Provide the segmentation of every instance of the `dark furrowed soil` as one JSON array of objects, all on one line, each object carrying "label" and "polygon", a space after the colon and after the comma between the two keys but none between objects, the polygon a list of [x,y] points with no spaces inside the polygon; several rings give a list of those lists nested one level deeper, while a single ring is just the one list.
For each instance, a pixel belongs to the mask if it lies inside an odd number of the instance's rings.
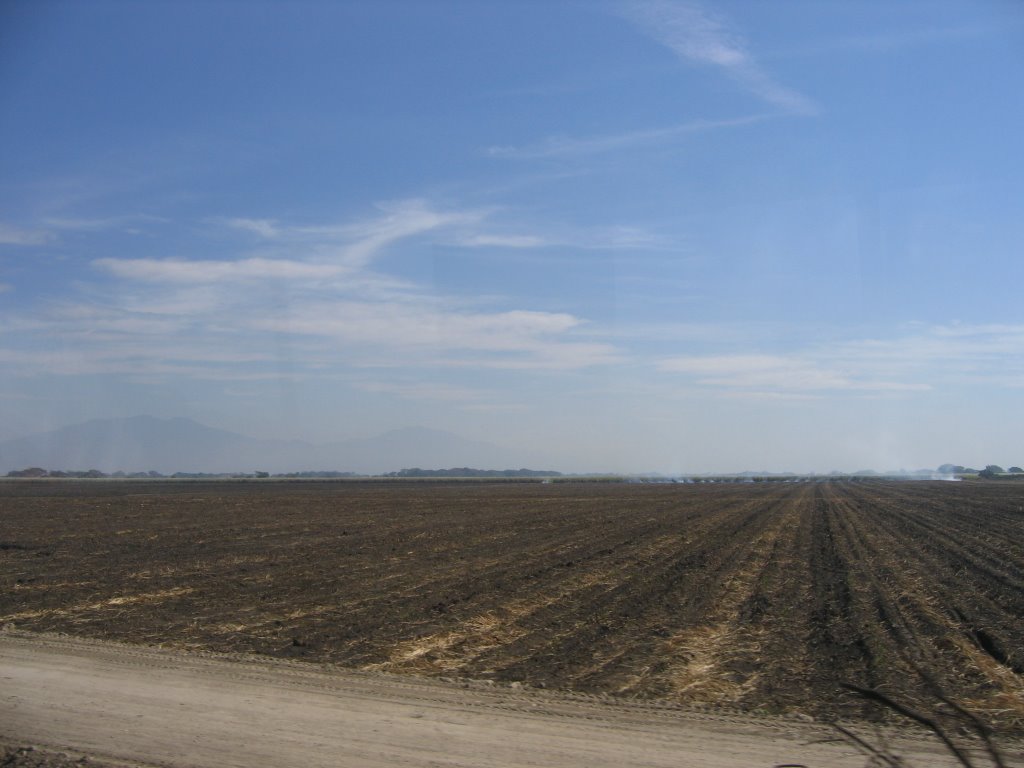
[{"label": "dark furrowed soil", "polygon": [[842,686],[872,687],[911,707],[934,712],[944,695],[1008,730],[1024,731],[1024,484],[1009,482],[822,482],[677,485],[494,483],[282,483],[38,482],[0,482],[0,621],[16,627],[178,647],[301,658],[367,669],[486,679],[563,689],[820,717],[886,717],[887,710]]}]

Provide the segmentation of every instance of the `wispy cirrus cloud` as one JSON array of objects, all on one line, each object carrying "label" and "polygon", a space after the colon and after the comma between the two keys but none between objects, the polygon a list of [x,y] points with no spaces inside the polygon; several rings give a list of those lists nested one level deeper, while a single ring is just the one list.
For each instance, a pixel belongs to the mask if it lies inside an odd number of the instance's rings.
[{"label": "wispy cirrus cloud", "polygon": [[869,370],[913,372],[929,371],[937,380],[965,382],[972,381],[1004,384],[1024,375],[1024,325],[1002,324],[973,324],[954,323],[945,325],[917,326],[905,334],[894,338],[876,338],[852,341],[821,352],[822,359],[847,360]]},{"label": "wispy cirrus cloud", "polygon": [[771,117],[765,114],[756,114],[736,118],[716,120],[694,120],[666,127],[586,137],[554,136],[548,137],[539,142],[522,146],[494,146],[487,149],[487,154],[493,157],[524,159],[535,159],[559,157],[595,155],[626,149],[669,142],[687,135],[711,131],[718,129],[740,127],[760,122]]},{"label": "wispy cirrus cloud", "polygon": [[251,233],[267,239],[272,239],[278,236],[281,231],[274,221],[267,219],[241,218],[229,218],[222,221],[229,227]]},{"label": "wispy cirrus cloud", "polygon": [[253,330],[295,336],[326,339],[355,353],[351,359],[358,367],[403,367],[420,364],[441,368],[573,369],[616,363],[621,357],[611,345],[580,340],[573,335],[585,323],[571,314],[524,310],[482,312],[424,301],[375,302],[336,300],[305,304],[276,316],[251,318]]},{"label": "wispy cirrus cloud", "polygon": [[380,215],[364,221],[340,226],[316,227],[303,227],[295,229],[298,234],[340,238],[349,242],[338,249],[337,254],[348,266],[361,268],[369,265],[383,249],[395,242],[430,232],[462,225],[474,224],[486,218],[488,211],[480,209],[460,210],[439,210],[420,198],[390,203],[377,204]]},{"label": "wispy cirrus cloud", "polygon": [[431,231],[481,221],[486,211],[439,210],[418,199],[378,204],[379,215],[358,222],[335,225],[286,225],[267,219],[231,218],[219,220],[224,226],[252,233],[278,242],[279,248],[298,257],[284,258],[251,257],[231,260],[123,258],[101,258],[91,262],[94,267],[125,279],[157,283],[208,283],[235,280],[314,280],[366,272],[371,263],[390,245]]},{"label": "wispy cirrus cloud", "polygon": [[731,396],[777,396],[791,398],[846,394],[876,395],[921,392],[970,382],[1012,388],[1024,386],[1024,325],[973,325],[953,324],[914,327],[894,337],[840,340],[783,354],[740,353],[689,355],[661,358],[656,364],[660,371],[681,376],[695,386],[713,389]]},{"label": "wispy cirrus cloud", "polygon": [[553,243],[549,239],[533,235],[512,235],[477,233],[459,237],[454,243],[460,246],[467,247],[490,247],[520,249],[544,247]]},{"label": "wispy cirrus cloud", "polygon": [[18,227],[0,222],[0,245],[31,246],[43,245],[54,239],[54,235],[46,230]]},{"label": "wispy cirrus cloud", "polygon": [[763,101],[794,114],[811,115],[817,112],[816,105],[807,97],[775,80],[752,55],[741,35],[722,17],[709,11],[697,3],[680,0],[638,0],[623,5],[625,16],[684,61],[716,67]]},{"label": "wispy cirrus cloud", "polygon": [[[623,15],[682,60],[718,68],[763,101],[790,114],[813,115],[818,109],[810,99],[775,80],[753,56],[740,36],[725,21],[694,2],[666,0],[638,0],[622,5]],[[534,143],[522,145],[496,145],[486,148],[486,154],[495,158],[536,159],[590,156],[668,143],[689,135],[750,125],[764,121],[778,115],[760,113],[731,118],[697,119],[661,127],[587,136],[552,135]]]},{"label": "wispy cirrus cloud", "polygon": [[252,258],[236,260],[132,259],[103,258],[94,261],[93,266],[123,279],[162,283],[208,283],[235,280],[312,280],[338,276],[343,270],[342,266],[326,264],[313,264],[295,260]]},{"label": "wispy cirrus cloud", "polygon": [[849,366],[833,364],[828,365],[807,356],[797,355],[771,355],[741,354],[679,357],[664,360],[659,363],[660,370],[689,375],[701,386],[734,390],[744,390],[762,393],[789,394],[837,391],[898,392],[929,390],[929,384],[886,380],[864,374]]},{"label": "wispy cirrus cloud", "polygon": [[519,250],[559,248],[564,252],[579,250],[616,250],[620,251],[678,249],[678,242],[670,237],[639,227],[618,225],[586,228],[582,230],[566,228],[533,230],[534,234],[523,234],[481,229],[458,232],[444,244],[464,248],[504,249]]},{"label": "wispy cirrus cloud", "polygon": [[141,227],[146,224],[161,223],[167,220],[160,217],[144,214],[131,214],[127,215],[102,217],[58,217],[50,216],[36,219],[16,225],[0,221],[0,245],[27,246],[38,246],[50,244],[60,240],[62,235],[69,232],[76,233],[87,233],[118,229],[131,234],[137,234],[142,231]]},{"label": "wispy cirrus cloud", "polygon": [[[242,250],[236,258],[188,258],[104,257],[90,262],[103,281],[81,286],[82,292],[33,311],[5,318],[8,335],[0,335],[0,358],[19,372],[41,371],[71,375],[98,373],[154,377],[177,376],[218,380],[321,376],[375,368],[397,378],[375,380],[379,391],[405,398],[429,394],[409,385],[410,372],[429,365],[436,369],[569,370],[615,362],[618,351],[588,335],[585,320],[572,314],[496,304],[501,300],[440,295],[433,288],[384,272],[376,263],[388,249],[402,247],[408,256],[459,240],[467,247],[537,247],[535,236],[491,233],[485,220],[493,212],[479,209],[436,208],[422,199],[379,205],[377,213],[361,220],[314,226],[259,219],[212,220],[230,229],[252,232],[266,241],[255,254]],[[268,349],[287,350],[287,365]]]},{"label": "wispy cirrus cloud", "polygon": [[42,223],[49,229],[60,231],[81,232],[93,232],[107,230],[121,230],[131,233],[138,233],[142,225],[165,223],[166,219],[158,216],[142,213],[113,216],[83,217],[51,216],[42,219]]}]

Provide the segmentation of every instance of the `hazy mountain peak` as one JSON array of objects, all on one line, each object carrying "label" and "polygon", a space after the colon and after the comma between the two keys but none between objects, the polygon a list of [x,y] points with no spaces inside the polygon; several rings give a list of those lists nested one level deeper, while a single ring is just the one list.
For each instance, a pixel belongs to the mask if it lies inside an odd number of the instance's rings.
[{"label": "hazy mountain peak", "polygon": [[158,418],[145,414],[131,417],[96,419],[17,439],[0,442],[0,473],[36,465],[47,469],[119,471],[132,472],[155,470],[164,473],[183,472],[322,471],[327,470],[374,474],[414,467],[434,469],[463,466],[485,469],[503,469],[524,465],[524,457],[515,457],[491,443],[470,440],[449,432],[420,426],[397,428],[374,437],[340,441],[318,446],[297,441],[262,440],[211,427],[185,417]]}]

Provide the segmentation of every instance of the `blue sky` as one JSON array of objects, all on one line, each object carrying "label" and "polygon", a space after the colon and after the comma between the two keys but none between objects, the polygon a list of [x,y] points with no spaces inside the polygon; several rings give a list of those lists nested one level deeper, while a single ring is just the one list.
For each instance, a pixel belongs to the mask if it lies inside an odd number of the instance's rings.
[{"label": "blue sky", "polygon": [[132,415],[181,416],[253,436],[330,441],[420,424],[511,447],[526,464],[581,471],[820,471],[1024,462],[1024,251],[1024,5],[984,0],[909,2],[336,2],[36,2],[0,5],[0,440],[94,418]]}]

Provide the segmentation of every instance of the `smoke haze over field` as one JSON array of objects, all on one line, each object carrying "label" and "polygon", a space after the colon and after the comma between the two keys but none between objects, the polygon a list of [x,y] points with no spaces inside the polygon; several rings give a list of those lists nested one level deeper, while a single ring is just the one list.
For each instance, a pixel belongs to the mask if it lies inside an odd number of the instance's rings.
[{"label": "smoke haze over field", "polygon": [[417,425],[497,447],[516,464],[563,470],[680,473],[937,467],[945,461],[1018,463],[1024,420],[1024,310],[1021,304],[1024,178],[1024,108],[1012,85],[1024,81],[1024,7],[992,0],[890,5],[846,1],[773,7],[758,3],[637,0],[604,3],[144,4],[13,1],[1,9],[0,115],[0,353],[0,442],[101,418],[180,417],[258,440],[321,446],[368,439]]}]

